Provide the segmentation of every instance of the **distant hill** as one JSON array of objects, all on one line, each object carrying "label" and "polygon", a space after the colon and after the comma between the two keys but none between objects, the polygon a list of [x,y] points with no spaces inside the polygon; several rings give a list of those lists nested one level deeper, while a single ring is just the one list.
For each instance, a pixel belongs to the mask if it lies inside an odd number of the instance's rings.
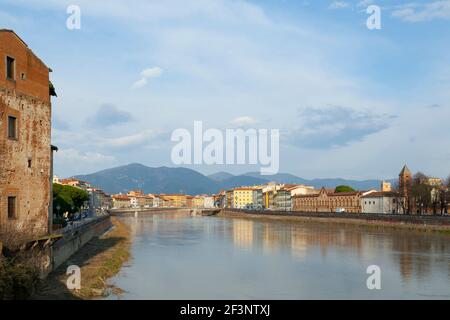
[{"label": "distant hill", "polygon": [[[257,172],[251,172],[244,175],[257,178],[264,179],[281,183],[305,184],[319,188],[323,187],[330,188],[334,188],[339,185],[347,185],[357,190],[379,189],[381,184],[381,180],[377,180],[373,179],[369,180],[353,180],[337,178],[314,179],[310,180],[301,178],[291,174],[284,174],[282,173],[274,175],[268,176],[264,176]],[[387,181],[395,184],[396,180],[395,179],[391,179]]]},{"label": "distant hill", "polygon": [[215,181],[221,181],[232,178],[235,176],[231,174],[226,172],[219,172],[214,174],[208,175],[208,179],[209,178]]},{"label": "distant hill", "polygon": [[221,189],[229,189],[240,186],[244,186],[257,185],[265,184],[269,181],[263,179],[244,175],[239,175],[241,176],[235,176],[231,178],[220,181],[220,185]]},{"label": "distant hill", "polygon": [[132,164],[105,170],[92,174],[75,176],[76,178],[87,181],[109,193],[125,193],[131,190],[141,190],[146,193],[177,193],[198,194],[209,193],[218,191],[218,187],[217,182],[193,170],[182,168],[171,168],[165,167],[153,168],[138,164]]},{"label": "distant hill", "polygon": [[106,192],[111,194],[120,193],[125,193],[129,191],[138,189],[146,193],[163,193],[167,194],[176,193],[184,193],[193,195],[200,194],[210,194],[240,186],[258,185],[273,181],[281,183],[306,184],[319,188],[323,186],[329,188],[333,188],[339,185],[347,185],[360,190],[379,189],[381,180],[364,180],[364,181],[340,179],[317,179],[309,180],[301,178],[291,174],[284,174],[282,173],[270,176],[263,176],[256,172],[252,172],[242,175],[235,176],[225,172],[221,172],[208,176],[187,168],[176,168],[162,167],[154,168],[145,166],[141,164],[134,163],[127,165],[113,168],[100,171],[95,173],[75,176],[76,178],[90,182],[93,185],[102,189]]},{"label": "distant hill", "polygon": [[305,184],[309,181],[291,174],[287,174],[281,173],[273,175],[262,175],[258,172],[250,172],[243,175],[264,180],[266,181],[283,183],[300,184]]}]

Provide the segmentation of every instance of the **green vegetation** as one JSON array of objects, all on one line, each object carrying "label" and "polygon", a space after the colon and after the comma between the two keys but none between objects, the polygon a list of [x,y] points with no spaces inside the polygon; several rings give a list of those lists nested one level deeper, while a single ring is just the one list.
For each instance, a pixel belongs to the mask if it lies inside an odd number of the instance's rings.
[{"label": "green vegetation", "polygon": [[74,187],[63,185],[57,184],[53,184],[53,203],[55,215],[56,214],[60,216],[67,211],[71,214],[78,212],[83,205],[89,198],[88,193],[84,190]]},{"label": "green vegetation", "polygon": [[19,261],[16,259],[9,259],[0,255],[0,300],[21,300],[29,298],[40,283],[39,272],[37,268],[33,264],[26,261]]},{"label": "green vegetation", "polygon": [[50,96],[54,96],[57,97],[57,94],[55,89],[54,86],[50,80],[49,83],[49,92]]},{"label": "green vegetation", "polygon": [[92,299],[104,296],[110,293],[118,294],[122,293],[120,289],[108,283],[108,279],[118,273],[122,267],[124,263],[130,259],[130,249],[131,243],[129,226],[119,218],[114,217],[110,218],[114,226],[110,231],[103,235],[93,239],[80,249],[76,254],[71,257],[71,263],[81,266],[82,282],[82,286],[80,290],[71,291],[67,290],[66,284],[67,278],[65,265],[60,266],[57,270],[50,275],[36,293],[33,298],[38,299]]},{"label": "green vegetation", "polygon": [[91,258],[88,267],[82,269],[84,284],[82,289],[75,294],[80,298],[85,299],[91,299],[96,297],[105,295],[105,289],[109,287],[114,292],[120,292],[120,289],[107,284],[107,280],[119,272],[123,265],[130,257],[130,231],[128,226],[123,222],[116,218],[112,218],[114,228],[104,236],[93,240],[85,249],[89,249],[89,245],[97,249],[102,248],[103,251]]},{"label": "green vegetation", "polygon": [[335,188],[335,193],[352,192],[356,191],[352,188],[352,187],[344,185],[340,185]]},{"label": "green vegetation", "polygon": [[66,219],[63,218],[65,217],[59,216],[53,219],[53,225],[58,225],[63,228],[65,228],[67,226],[67,222]]}]

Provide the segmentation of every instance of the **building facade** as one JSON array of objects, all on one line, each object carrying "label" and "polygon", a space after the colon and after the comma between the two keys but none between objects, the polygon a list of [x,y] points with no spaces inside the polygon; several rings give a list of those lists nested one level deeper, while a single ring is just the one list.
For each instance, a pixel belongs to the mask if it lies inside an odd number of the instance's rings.
[{"label": "building facade", "polygon": [[282,189],[278,190],[274,196],[274,206],[275,210],[286,211],[292,211],[291,192],[288,188],[280,188]]},{"label": "building facade", "polygon": [[404,203],[403,205],[404,198],[398,193],[394,192],[374,192],[368,194],[361,197],[361,207],[363,213],[369,213],[380,214],[378,213],[387,214],[403,214]]},{"label": "building facade", "polygon": [[204,196],[202,196],[196,195],[198,196],[194,196],[192,200],[192,207],[195,208],[203,208],[204,206]]},{"label": "building facade", "polygon": [[187,195],[181,194],[169,194],[165,195],[160,195],[163,201],[163,206],[168,207],[173,207],[178,208],[187,207]]},{"label": "building facade", "polygon": [[375,190],[364,192],[361,191],[337,193],[333,191],[322,188],[319,193],[310,195],[298,195],[293,197],[293,210],[301,212],[339,212],[360,213],[362,212],[361,201],[361,197],[370,193],[375,192]]},{"label": "building facade", "polygon": [[114,195],[110,197],[112,198],[112,204],[114,209],[127,209],[131,208],[131,198],[126,195]]},{"label": "building facade", "polygon": [[261,187],[255,187],[253,191],[253,206],[258,209],[263,209],[264,207],[263,191]]},{"label": "building facade", "polygon": [[88,182],[74,178],[68,178],[66,179],[61,179],[59,183],[63,185],[66,185],[78,188],[85,190],[92,188],[91,184]]},{"label": "building facade", "polygon": [[242,209],[253,205],[253,188],[249,187],[241,187],[239,188],[235,188],[233,194],[233,207],[235,208]]},{"label": "building facade", "polygon": [[228,208],[234,208],[234,190],[228,190],[226,191],[225,200],[225,207]]},{"label": "building facade", "polygon": [[0,29],[0,36],[0,207],[0,232],[19,232],[18,236],[37,235],[43,235],[51,232],[51,198],[52,167],[51,130],[51,101],[49,89],[49,68],[30,50],[25,42],[11,30]]},{"label": "building facade", "polygon": [[210,209],[215,207],[215,197],[213,196],[205,195],[204,200],[204,208]]},{"label": "building facade", "polygon": [[391,192],[392,190],[392,184],[390,182],[382,181],[381,184],[380,191],[383,192]]},{"label": "building facade", "polygon": [[96,214],[104,212],[107,210],[111,209],[113,205],[111,197],[104,192],[103,190],[95,188],[89,188],[87,190],[89,197],[89,210],[92,214]]}]

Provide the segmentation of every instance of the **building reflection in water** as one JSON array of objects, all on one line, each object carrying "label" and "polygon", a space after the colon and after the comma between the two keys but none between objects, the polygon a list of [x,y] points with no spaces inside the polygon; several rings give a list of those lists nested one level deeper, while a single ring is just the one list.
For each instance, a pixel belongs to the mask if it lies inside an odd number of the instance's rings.
[{"label": "building reflection in water", "polygon": [[231,241],[236,248],[250,250],[261,249],[266,254],[288,254],[297,261],[307,261],[308,257],[318,251],[324,259],[331,253],[341,257],[350,255],[361,262],[377,261],[396,266],[399,274],[405,282],[415,279],[427,279],[436,268],[445,270],[450,275],[450,242],[448,238],[440,235],[405,231],[392,229],[381,230],[356,226],[346,226],[330,224],[306,223],[302,224],[273,221],[264,221],[254,220],[192,217],[185,214],[167,213],[162,215],[154,215],[150,218],[130,217],[130,225],[132,234],[144,238],[149,237],[158,238],[161,245],[185,245],[198,243],[212,239],[220,239],[224,241]]},{"label": "building reflection in water", "polygon": [[242,248],[251,249],[253,245],[253,221],[249,220],[233,219],[233,239],[235,247]]},{"label": "building reflection in water", "polygon": [[304,231],[300,228],[292,227],[290,232],[291,236],[291,249],[292,257],[297,260],[302,261],[306,259],[308,248],[308,244],[305,235]]},{"label": "building reflection in water", "polygon": [[239,248],[262,247],[264,253],[275,254],[285,251],[289,251],[293,259],[304,262],[311,250],[318,250],[325,259],[329,252],[349,253],[358,259],[366,261],[374,261],[384,255],[398,267],[398,271],[404,281],[408,281],[412,278],[421,279],[427,278],[432,271],[432,264],[439,264],[448,265],[450,275],[450,241],[444,243],[439,235],[430,235],[398,230],[380,230],[349,226],[340,226],[328,224],[319,224],[309,223],[304,225],[275,222],[255,221],[239,219],[232,219],[232,227],[234,245]]}]

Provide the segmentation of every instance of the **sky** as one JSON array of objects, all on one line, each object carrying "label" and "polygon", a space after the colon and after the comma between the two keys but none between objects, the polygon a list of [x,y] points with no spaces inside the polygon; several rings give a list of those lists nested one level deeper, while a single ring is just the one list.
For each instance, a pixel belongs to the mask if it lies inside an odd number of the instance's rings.
[{"label": "sky", "polygon": [[[180,127],[193,131],[194,120],[203,121],[204,128],[255,128],[280,130],[280,171],[308,178],[338,177],[360,179],[396,177],[406,162],[412,171],[444,178],[450,174],[450,0],[411,1],[389,0],[315,0],[273,0],[255,1],[233,0],[107,0],[2,0],[0,6],[0,28],[13,29],[52,70],[51,79],[59,96],[52,99],[52,143],[60,148],[55,157],[55,173],[63,177],[86,173],[130,163],[140,163],[150,166],[176,166],[171,162],[172,132]],[[238,174],[258,170],[260,166],[244,165],[193,165],[188,167],[206,174],[222,171]],[[369,30],[365,24],[370,15],[365,10],[373,3],[381,8],[381,29]],[[77,4],[81,13],[81,29],[67,29],[67,7]]]}]

